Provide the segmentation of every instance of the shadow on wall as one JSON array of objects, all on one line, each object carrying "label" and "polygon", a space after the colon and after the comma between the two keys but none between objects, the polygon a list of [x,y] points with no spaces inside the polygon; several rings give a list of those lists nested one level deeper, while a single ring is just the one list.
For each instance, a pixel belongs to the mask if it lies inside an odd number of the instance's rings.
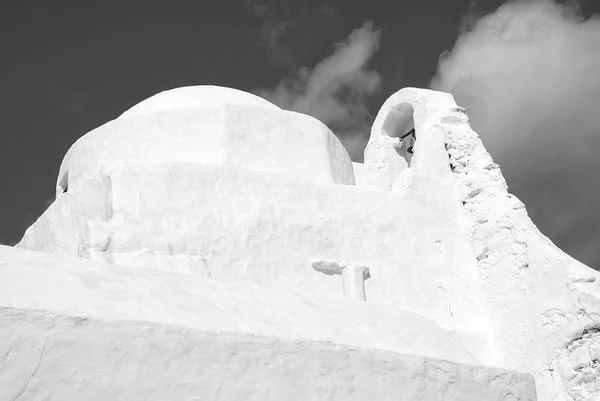
[{"label": "shadow on wall", "polygon": [[398,159],[399,165],[401,165],[402,169],[410,167],[411,162],[414,151],[413,151],[416,138],[413,115],[414,111],[413,107],[407,103],[402,103],[394,108],[392,112],[387,117],[383,124],[383,133],[394,140],[392,144],[398,156],[404,160]]},{"label": "shadow on wall", "polygon": [[376,166],[380,172],[396,176],[411,166],[412,159],[414,154],[413,150],[416,142],[416,136],[413,117],[414,109],[409,103],[404,102],[394,107],[386,117],[381,126],[381,130],[377,133],[373,133],[370,141],[365,150],[365,164]]},{"label": "shadow on wall", "polygon": [[[427,152],[423,152],[424,142],[416,140],[417,134],[414,116],[415,110],[410,102],[402,101],[393,105],[395,98],[386,102],[378,114],[373,124],[369,141],[365,148],[363,165],[355,164],[355,171],[359,186],[373,189],[399,191],[405,190],[410,183],[413,169],[423,164],[423,159]],[[417,113],[417,123],[419,118]]]},{"label": "shadow on wall", "polygon": [[65,193],[68,191],[68,171],[62,175],[62,176],[59,181],[57,189],[56,197],[58,197],[60,194]]}]

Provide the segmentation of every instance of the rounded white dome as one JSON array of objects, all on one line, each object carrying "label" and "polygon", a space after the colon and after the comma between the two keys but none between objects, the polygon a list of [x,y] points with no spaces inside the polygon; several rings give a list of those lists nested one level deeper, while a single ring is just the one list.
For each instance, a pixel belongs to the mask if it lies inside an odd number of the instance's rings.
[{"label": "rounded white dome", "polygon": [[[128,111],[125,118],[118,118],[93,130],[77,140],[64,157],[57,182],[57,197],[68,189],[75,193],[87,182],[109,171],[116,171],[125,166],[148,166],[170,163],[217,165],[249,171],[291,176],[307,181],[349,185],[355,185],[352,161],[342,144],[325,124],[310,116],[280,109],[257,97],[243,92],[225,88],[210,87],[188,88],[195,93],[216,93],[221,104],[215,107],[214,99],[193,103],[182,103],[187,88],[162,93],[141,103]],[[162,99],[174,99],[173,103],[164,103]],[[268,107],[255,105],[262,103]]]},{"label": "rounded white dome", "polygon": [[229,104],[254,106],[272,109],[279,109],[279,107],[260,97],[240,90],[225,87],[205,85],[182,87],[161,92],[137,104],[122,114],[119,118],[168,110],[192,108],[203,108]]}]

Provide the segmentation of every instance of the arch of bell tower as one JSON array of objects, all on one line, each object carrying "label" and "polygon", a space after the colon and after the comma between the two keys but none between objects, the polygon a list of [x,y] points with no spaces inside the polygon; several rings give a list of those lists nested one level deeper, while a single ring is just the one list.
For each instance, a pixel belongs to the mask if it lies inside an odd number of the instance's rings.
[{"label": "arch of bell tower", "polygon": [[[442,124],[447,122],[448,117],[456,114],[461,121],[466,118],[463,108],[457,108],[451,96],[445,93],[415,88],[404,88],[388,98],[379,111],[372,126],[370,137],[364,153],[364,165],[375,167],[378,171],[396,176],[409,168],[429,175],[440,176],[446,176],[450,174],[448,155],[445,148],[445,131]],[[413,128],[415,131],[416,141],[412,144],[414,155],[406,151],[411,144],[407,141],[400,138]]]}]

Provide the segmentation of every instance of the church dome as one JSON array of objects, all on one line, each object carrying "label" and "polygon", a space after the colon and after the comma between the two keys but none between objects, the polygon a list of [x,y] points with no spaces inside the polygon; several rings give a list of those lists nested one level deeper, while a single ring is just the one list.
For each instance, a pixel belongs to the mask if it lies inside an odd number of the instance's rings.
[{"label": "church dome", "polygon": [[83,183],[103,172],[113,171],[125,166],[148,166],[171,162],[215,165],[258,172],[291,176],[301,180],[336,184],[355,185],[352,162],[342,144],[325,124],[314,118],[304,114],[283,110],[261,98],[238,90],[209,86],[199,86],[174,89],[160,93],[138,104],[116,119],[84,135],[69,149],[62,163],[57,184],[57,197],[68,189],[75,190]]},{"label": "church dome", "polygon": [[205,85],[195,86],[182,87],[164,91],[142,101],[123,113],[119,118],[170,110],[190,108],[200,108],[224,106],[230,104],[262,107],[272,109],[279,109],[279,107],[260,97],[240,90],[224,87]]}]

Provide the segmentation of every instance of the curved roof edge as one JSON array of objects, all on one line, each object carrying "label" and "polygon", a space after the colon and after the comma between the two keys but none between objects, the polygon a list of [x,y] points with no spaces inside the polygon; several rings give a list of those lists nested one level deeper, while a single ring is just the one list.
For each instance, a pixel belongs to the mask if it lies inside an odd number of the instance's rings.
[{"label": "curved roof edge", "polygon": [[261,107],[272,109],[281,109],[267,100],[250,93],[236,89],[226,87],[207,85],[199,85],[197,86],[189,86],[176,88],[160,92],[138,103],[120,115],[119,118],[168,110],[187,108],[197,108],[214,107],[223,104],[237,104]]},{"label": "curved roof edge", "polygon": [[[371,141],[382,135],[386,135],[384,127],[389,118],[393,118],[393,114],[400,112],[399,107],[403,104],[407,104],[420,116],[432,117],[434,118],[441,113],[445,114],[450,109],[454,109],[458,108],[453,96],[449,93],[413,87],[406,87],[392,94],[384,103],[380,109],[373,123],[369,141]],[[410,118],[413,116],[402,116]]]}]

